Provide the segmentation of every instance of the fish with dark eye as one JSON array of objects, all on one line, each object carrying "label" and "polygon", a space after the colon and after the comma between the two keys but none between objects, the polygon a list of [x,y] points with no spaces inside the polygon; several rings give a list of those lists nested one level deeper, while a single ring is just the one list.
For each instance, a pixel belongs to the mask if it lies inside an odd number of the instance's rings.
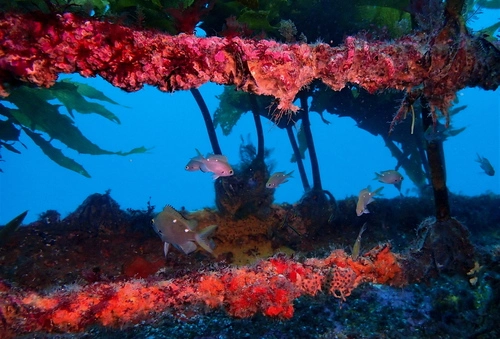
[{"label": "fish with dark eye", "polygon": [[379,173],[375,172],[376,177],[372,180],[377,180],[382,183],[388,184],[392,184],[399,190],[397,191],[401,191],[401,188],[402,182],[404,178],[398,171],[394,170],[387,170]]},{"label": "fish with dark eye", "polygon": [[227,157],[217,154],[209,154],[205,159],[201,168],[199,169],[205,172],[204,169],[208,172],[213,173],[213,178],[214,180],[221,177],[233,176],[234,172],[232,168],[228,162]]},{"label": "fish with dark eye", "polygon": [[360,215],[370,213],[368,209],[367,210],[367,205],[374,201],[374,196],[380,195],[380,191],[384,188],[382,187],[381,187],[373,191],[371,191],[371,187],[369,185],[368,187],[360,191],[358,198],[358,201],[356,209],[357,216],[362,216]]},{"label": "fish with dark eye", "polygon": [[272,175],[271,176],[268,180],[266,184],[267,189],[268,188],[275,188],[282,184],[286,182],[288,182],[288,178],[291,178],[294,171],[292,171],[288,173],[282,172],[277,172]]},{"label": "fish with dark eye", "polygon": [[206,168],[203,165],[204,158],[198,150],[196,150],[199,154],[196,156],[190,159],[190,160],[186,166],[185,165],[185,170],[190,171],[196,171],[201,170],[202,172],[206,172]]},{"label": "fish with dark eye", "polygon": [[480,165],[481,169],[489,176],[493,176],[495,175],[495,171],[493,167],[488,159],[484,157],[481,157],[478,153],[477,156],[478,157],[476,160]]},{"label": "fish with dark eye", "polygon": [[152,221],[152,227],[164,243],[164,253],[166,257],[169,250],[169,246],[172,245],[184,253],[188,254],[196,250],[198,245],[208,252],[213,254],[213,250],[215,246],[212,239],[209,239],[217,229],[217,225],[212,225],[197,231],[198,222],[193,219],[187,219],[171,206],[167,205]]},{"label": "fish with dark eye", "polygon": [[232,176],[234,172],[232,168],[229,164],[227,159],[224,155],[216,154],[208,154],[205,158],[202,154],[197,148],[196,150],[198,155],[192,158],[184,168],[188,171],[196,171],[209,172],[213,173],[213,178],[214,180],[220,177]]}]

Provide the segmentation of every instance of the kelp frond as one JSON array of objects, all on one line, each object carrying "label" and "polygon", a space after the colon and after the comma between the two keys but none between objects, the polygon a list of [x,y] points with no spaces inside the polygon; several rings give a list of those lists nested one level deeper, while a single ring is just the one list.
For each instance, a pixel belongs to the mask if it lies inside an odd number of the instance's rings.
[{"label": "kelp frond", "polygon": [[[21,129],[53,161],[59,165],[90,178],[90,174],[79,163],[64,155],[62,151],[53,146],[51,141],[55,139],[81,154],[99,155],[108,154],[125,156],[131,154],[147,152],[146,147],[138,147],[126,152],[118,151],[109,151],[101,148],[86,138],[74,124],[73,118],[73,112],[84,114],[97,114],[115,123],[120,123],[119,118],[105,107],[98,103],[88,101],[86,98],[103,101],[117,105],[118,103],[107,97],[103,93],[88,85],[66,80],[57,83],[50,89],[23,86],[13,89],[8,97],[3,100],[11,103],[4,105],[0,104],[0,115],[6,119],[0,121],[0,146],[12,152],[20,153],[19,148],[15,147],[16,143],[21,143],[20,139]],[[60,112],[61,105],[65,107],[70,115],[66,115]],[[63,105],[52,102],[56,100]]]}]

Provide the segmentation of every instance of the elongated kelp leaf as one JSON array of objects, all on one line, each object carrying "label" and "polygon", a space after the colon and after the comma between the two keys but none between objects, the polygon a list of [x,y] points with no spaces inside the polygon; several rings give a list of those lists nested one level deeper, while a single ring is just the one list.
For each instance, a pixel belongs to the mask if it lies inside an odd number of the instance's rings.
[{"label": "elongated kelp leaf", "polygon": [[0,120],[0,140],[7,141],[18,141],[20,130],[15,127],[11,120],[4,121]]},{"label": "elongated kelp leaf", "polygon": [[[308,148],[307,142],[302,123],[297,133],[297,136],[299,151],[301,158],[301,159],[305,159],[305,153]],[[290,161],[293,162],[297,162],[297,160],[294,153],[293,153]]]},{"label": "elongated kelp leaf", "polygon": [[16,231],[18,227],[19,227],[26,216],[28,212],[29,211],[25,211],[10,221],[1,229],[0,230],[0,245],[2,245],[11,234]]},{"label": "elongated kelp leaf", "polygon": [[[120,122],[119,118],[114,114],[103,106],[97,103],[87,101],[84,97],[78,90],[79,87],[76,84],[65,81],[56,83],[50,90],[54,97],[58,99],[67,109],[71,116],[73,116],[73,110],[85,114],[91,114],[96,113],[110,120],[119,124]],[[35,94],[40,90],[28,88],[23,88],[27,91]]]},{"label": "elongated kelp leaf", "polygon": [[5,148],[10,151],[15,153],[20,154],[21,152],[16,149],[13,145],[0,141],[0,146]]},{"label": "elongated kelp leaf", "polygon": [[33,131],[39,131],[47,133],[51,139],[57,139],[72,149],[82,154],[101,155],[105,154],[126,155],[138,153],[143,153],[148,150],[144,147],[139,147],[127,152],[116,152],[104,150],[86,138],[74,124],[73,120],[67,116],[58,112],[59,105],[54,105],[40,99],[36,95],[29,96],[30,91],[26,91],[19,88],[12,92],[8,99],[20,109],[16,110],[11,108],[10,113],[20,124],[29,128]]},{"label": "elongated kelp leaf", "polygon": [[60,83],[67,83],[75,85],[78,93],[85,97],[93,99],[107,102],[115,105],[119,105],[120,104],[108,97],[102,92],[89,85],[81,83],[71,81],[67,79],[60,81]]},{"label": "elongated kelp leaf", "polygon": [[[51,160],[64,167],[90,178],[88,173],[80,164],[64,155],[61,150],[56,148],[49,142],[54,138],[79,153],[95,155],[118,155],[123,156],[140,153],[144,153],[149,150],[143,146],[127,151],[112,151],[104,150],[86,138],[74,124],[74,120],[59,111],[61,106],[50,101],[57,100],[65,106],[70,114],[74,111],[81,113],[96,113],[116,123],[120,123],[119,118],[100,104],[87,101],[85,97],[108,102],[114,104],[118,104],[101,92],[87,85],[73,82],[67,80],[58,83],[50,89],[40,88],[32,88],[25,86],[18,87],[12,90],[9,97],[3,100],[9,101],[18,108],[8,108],[0,104],[0,116],[5,116],[6,120],[0,120],[0,146],[13,152],[20,153],[12,144],[18,142],[25,147],[19,140],[20,129],[16,126],[21,127],[26,133],[42,150]],[[37,132],[42,132],[48,134],[48,141]]]},{"label": "elongated kelp leaf", "polygon": [[[227,136],[230,134],[232,129],[244,113],[252,110],[252,106],[250,98],[253,94],[248,93],[241,91],[236,91],[235,86],[225,86],[222,94],[216,97],[219,101],[219,105],[214,114],[214,126],[216,127],[220,124],[223,134]],[[269,107],[273,100],[267,96],[257,96],[258,106],[261,107]]]},{"label": "elongated kelp leaf", "polygon": [[82,166],[72,159],[65,156],[60,149],[58,149],[51,145],[49,141],[45,140],[40,134],[32,132],[30,129],[23,127],[23,131],[37,144],[48,157],[59,165],[66,168],[76,172],[84,176],[90,178],[91,176]]}]

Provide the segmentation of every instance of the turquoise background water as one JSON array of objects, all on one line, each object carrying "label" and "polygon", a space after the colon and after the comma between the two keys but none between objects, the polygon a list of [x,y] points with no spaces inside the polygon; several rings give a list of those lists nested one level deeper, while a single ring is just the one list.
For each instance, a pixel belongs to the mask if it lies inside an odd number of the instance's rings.
[{"label": "turquoise background water", "polygon": [[[30,210],[25,222],[35,221],[39,214],[49,209],[56,209],[63,217],[75,209],[88,195],[111,190],[111,195],[124,208],[144,209],[149,200],[158,210],[167,204],[192,210],[214,206],[215,195],[211,175],[198,172],[186,172],[184,167],[195,154],[195,147],[204,153],[210,152],[211,148],[200,111],[190,92],[163,93],[155,88],[147,87],[135,93],[127,93],[99,79],[85,79],[76,75],[63,77],[90,84],[122,105],[104,104],[121,119],[121,125],[115,124],[99,116],[75,114],[75,123],[90,140],[107,150],[124,151],[141,146],[151,148],[148,153],[125,156],[98,156],[80,155],[60,144],[52,143],[85,167],[93,178],[89,179],[61,167],[49,160],[26,135],[21,139],[27,148],[18,147],[23,153],[19,155],[3,150],[0,166],[4,173],[0,173],[0,224],[4,224],[25,210]],[[489,192],[500,194],[500,92],[466,89],[457,93],[460,105],[467,105],[467,109],[452,117],[452,128],[466,127],[464,132],[445,141],[444,145],[449,188],[451,192],[469,195],[477,195]],[[369,185],[376,189],[380,184],[374,179],[374,172],[392,169],[396,166],[396,161],[385,146],[382,139],[356,127],[354,120],[324,114],[331,124],[325,125],[314,111],[311,115],[312,129],[318,155],[324,189],[329,190],[338,200],[357,195],[359,191]],[[274,165],[274,171],[295,171],[295,177],[278,188],[275,193],[276,202],[296,203],[304,193],[295,164],[290,162],[292,151],[285,131],[276,127],[270,121],[263,119],[266,148],[274,149],[269,159]],[[240,120],[229,136],[223,136],[221,130],[217,129],[222,150],[233,166],[238,164],[241,138],[257,142],[252,115],[247,113]],[[216,96],[222,92],[222,86],[208,84],[199,88],[212,114],[219,105]],[[476,161],[476,152],[489,159],[498,174],[492,177],[485,175]],[[477,28],[483,27],[498,19],[499,11],[491,11],[473,24]],[[408,178],[403,184],[403,195],[416,195],[413,184]],[[383,192],[386,198],[397,196],[399,191],[388,185]],[[306,168],[310,176],[309,158],[306,153]],[[395,102],[394,113],[399,103]]]}]

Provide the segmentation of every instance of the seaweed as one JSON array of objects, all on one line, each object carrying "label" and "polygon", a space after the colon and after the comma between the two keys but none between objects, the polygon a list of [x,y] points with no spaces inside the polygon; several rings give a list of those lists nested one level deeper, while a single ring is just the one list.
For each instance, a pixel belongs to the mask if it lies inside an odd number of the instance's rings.
[{"label": "seaweed", "polygon": [[29,211],[25,211],[7,223],[4,227],[0,229],[0,247],[4,244],[11,234],[15,232],[21,224],[26,216],[28,212]]},{"label": "seaweed", "polygon": [[[115,123],[120,124],[119,118],[105,107],[98,103],[89,101],[85,98],[103,101],[117,105],[117,103],[89,85],[79,83],[68,80],[64,80],[57,83],[50,89],[21,86],[12,89],[9,96],[1,101],[6,101],[5,105],[0,104],[0,113],[6,120],[0,120],[0,146],[12,152],[21,153],[15,145],[18,143],[26,147],[20,140],[22,130],[52,161],[59,165],[87,177],[91,177],[83,166],[67,156],[59,149],[53,145],[52,140],[57,140],[81,154],[100,155],[119,155],[124,156],[139,153],[145,153],[148,149],[144,147],[140,147],[127,151],[109,151],[101,148],[85,137],[74,123],[73,111],[82,114],[97,114]],[[61,103],[67,110],[70,116],[61,113],[60,109],[61,105],[53,102],[56,100]]]}]

